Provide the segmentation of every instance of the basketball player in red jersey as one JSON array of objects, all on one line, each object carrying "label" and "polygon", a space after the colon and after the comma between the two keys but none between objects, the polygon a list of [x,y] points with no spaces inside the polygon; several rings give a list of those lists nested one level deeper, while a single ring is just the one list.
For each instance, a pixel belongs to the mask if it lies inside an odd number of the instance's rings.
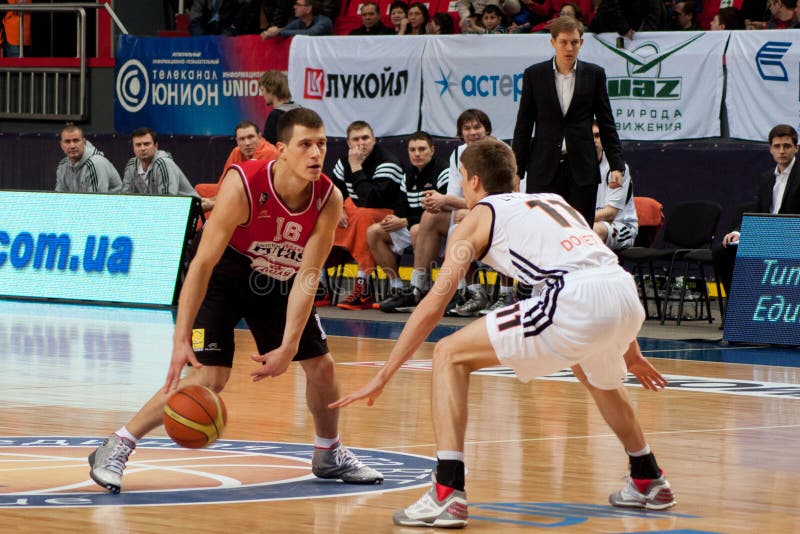
[{"label": "basketball player in red jersey", "polygon": [[[89,456],[92,480],[114,493],[120,492],[124,466],[137,441],[161,424],[163,408],[171,392],[194,383],[221,392],[230,376],[234,351],[234,327],[244,317],[256,341],[259,353],[251,358],[262,365],[250,373],[254,381],[283,374],[293,360],[299,361],[307,376],[307,402],[316,426],[312,471],[317,477],[361,484],[382,483],[383,475],[362,463],[340,443],[338,432],[338,411],[326,407],[339,397],[333,362],[313,302],[321,268],[330,251],[343,203],[341,193],[322,172],[327,140],[321,118],[312,110],[300,108],[285,113],[278,123],[278,160],[268,162],[253,160],[231,166],[224,179],[216,201],[214,217],[207,222],[180,294],[174,335],[172,357],[165,384],[124,427],[114,433]],[[194,369],[183,378],[179,377],[188,363]]]}]

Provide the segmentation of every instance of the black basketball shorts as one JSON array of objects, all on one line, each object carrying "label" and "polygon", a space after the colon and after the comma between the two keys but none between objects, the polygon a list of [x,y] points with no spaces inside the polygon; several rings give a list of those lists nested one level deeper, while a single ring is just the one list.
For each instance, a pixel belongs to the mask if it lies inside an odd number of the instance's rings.
[{"label": "black basketball shorts", "polygon": [[[259,353],[264,354],[279,347],[283,338],[289,292],[293,281],[281,282],[253,271],[249,277],[231,276],[219,273],[216,268],[210,280],[206,295],[193,325],[192,344],[196,357],[204,365],[231,367],[234,353],[234,329],[241,319],[245,320],[256,342]],[[323,355],[329,352],[326,340],[316,309],[313,308],[302,333],[298,351],[292,361],[298,361]]]}]

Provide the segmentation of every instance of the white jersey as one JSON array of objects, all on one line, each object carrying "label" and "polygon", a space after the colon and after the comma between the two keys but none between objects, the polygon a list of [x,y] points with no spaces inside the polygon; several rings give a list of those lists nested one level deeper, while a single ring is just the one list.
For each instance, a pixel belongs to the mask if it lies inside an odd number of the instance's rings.
[{"label": "white jersey", "polygon": [[503,274],[531,285],[537,286],[551,279],[557,279],[570,272],[597,267],[618,265],[617,257],[587,224],[584,218],[559,195],[548,193],[531,194],[515,193],[488,195],[479,204],[488,205],[493,210],[493,221],[488,249],[480,260]]},{"label": "white jersey", "polygon": [[608,187],[610,171],[610,166],[607,160],[605,153],[603,153],[600,163],[601,183],[598,187],[596,206],[597,210],[609,205],[619,210],[613,222],[623,224],[634,229],[638,229],[638,221],[633,198],[633,186],[628,166],[626,163],[623,175],[622,186],[618,188],[612,189]]},{"label": "white jersey", "polygon": [[463,198],[462,179],[459,168],[461,164],[461,157],[468,145],[465,143],[458,146],[451,154],[449,161],[449,179],[447,191],[446,195]]}]

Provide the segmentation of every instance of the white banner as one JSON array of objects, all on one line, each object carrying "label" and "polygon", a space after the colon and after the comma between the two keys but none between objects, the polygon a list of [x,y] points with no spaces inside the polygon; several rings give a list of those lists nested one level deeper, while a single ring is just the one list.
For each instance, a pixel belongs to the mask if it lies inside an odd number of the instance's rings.
[{"label": "white banner", "polygon": [[461,112],[470,108],[477,108],[487,113],[492,122],[494,136],[503,139],[512,139],[518,109],[523,71],[532,64],[553,57],[549,35],[537,35],[501,35],[481,36],[471,35],[437,36],[428,40],[422,64],[423,80],[422,129],[433,135],[454,137],[456,133],[456,121]]},{"label": "white banner", "polygon": [[417,131],[421,85],[421,60],[426,39],[400,38],[393,36],[343,37],[295,36],[291,45],[288,77],[291,91],[296,102],[319,113],[323,118],[328,136],[345,137],[347,125],[357,120],[367,121],[372,127],[376,136],[403,135]]},{"label": "white banner", "polygon": [[767,31],[732,32],[727,54],[728,77],[726,103],[731,138],[766,141],[771,128],[778,124],[789,124],[796,128],[800,127],[800,62],[797,57],[800,52],[800,33],[795,30],[775,30]]},{"label": "white banner", "polygon": [[632,40],[625,40],[623,49],[616,48],[617,34],[587,34],[579,58],[603,66],[606,72],[609,96],[619,135],[622,140],[657,141],[688,139],[720,136],[719,112],[721,107],[723,87],[723,52],[730,32],[637,32]]}]

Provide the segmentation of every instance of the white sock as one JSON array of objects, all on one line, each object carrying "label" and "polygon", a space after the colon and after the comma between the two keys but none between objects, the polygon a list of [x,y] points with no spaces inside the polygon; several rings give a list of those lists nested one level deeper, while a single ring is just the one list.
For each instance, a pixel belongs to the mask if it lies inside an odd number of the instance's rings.
[{"label": "white sock", "polygon": [[138,439],[133,436],[124,425],[122,428],[115,432],[119,437],[124,438],[131,441],[135,444],[138,442]]},{"label": "white sock", "polygon": [[366,277],[366,276],[363,270],[359,269],[357,272],[357,278],[361,279],[365,279]]},{"label": "white sock", "polygon": [[463,280],[460,280],[457,286],[457,289],[462,291],[467,287],[466,284],[465,280],[461,279]]},{"label": "white sock", "polygon": [[469,292],[472,293],[479,293],[483,292],[483,286],[480,284],[471,284],[467,286]]},{"label": "white sock", "polygon": [[464,453],[461,451],[437,451],[437,459],[442,460],[454,460],[464,462]]},{"label": "white sock", "polygon": [[403,281],[402,279],[398,277],[399,278],[391,278],[390,281],[390,287],[393,289],[401,289],[403,286]]},{"label": "white sock", "polygon": [[424,269],[415,269],[412,271],[411,282],[411,286],[412,286],[420,291],[420,293],[424,293],[427,288],[428,284],[428,272]]},{"label": "white sock", "polygon": [[644,448],[642,450],[635,452],[630,452],[626,450],[627,454],[632,457],[640,457],[645,456],[651,453],[651,448],[650,450],[649,444],[646,444]]},{"label": "white sock", "polygon": [[513,286],[504,286],[502,284],[499,288],[499,295],[505,295],[513,293]]},{"label": "white sock", "polygon": [[338,435],[334,438],[322,438],[316,435],[315,434],[314,441],[314,448],[329,449],[336,448],[333,446],[336,446],[340,440],[340,438]]}]

